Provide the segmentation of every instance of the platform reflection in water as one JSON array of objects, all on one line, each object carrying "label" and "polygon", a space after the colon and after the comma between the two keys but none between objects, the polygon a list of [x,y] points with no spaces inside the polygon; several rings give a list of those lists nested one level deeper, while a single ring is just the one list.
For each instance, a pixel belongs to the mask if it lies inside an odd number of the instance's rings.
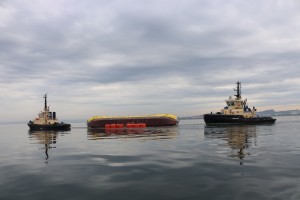
[{"label": "platform reflection in water", "polygon": [[87,132],[87,136],[89,140],[106,139],[123,138],[142,137],[155,139],[165,139],[172,138],[176,137],[179,133],[179,128],[177,127],[150,127],[148,128],[134,128],[114,129],[88,129]]}]

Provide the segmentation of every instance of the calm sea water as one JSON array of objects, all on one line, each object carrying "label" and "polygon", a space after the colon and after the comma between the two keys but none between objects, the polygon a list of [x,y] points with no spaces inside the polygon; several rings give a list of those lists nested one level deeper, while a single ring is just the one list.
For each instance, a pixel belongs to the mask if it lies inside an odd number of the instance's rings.
[{"label": "calm sea water", "polygon": [[207,127],[202,120],[181,120],[179,127],[163,128],[149,128],[145,130],[108,133],[104,131],[87,131],[85,123],[74,123],[70,132],[29,132],[26,124],[8,124],[0,125],[0,199],[11,200],[20,199],[24,200],[81,199],[128,199],[132,200],[149,199],[153,200],[166,199],[264,199],[295,199],[300,200],[300,117],[277,117],[276,125],[238,126],[227,126]]}]

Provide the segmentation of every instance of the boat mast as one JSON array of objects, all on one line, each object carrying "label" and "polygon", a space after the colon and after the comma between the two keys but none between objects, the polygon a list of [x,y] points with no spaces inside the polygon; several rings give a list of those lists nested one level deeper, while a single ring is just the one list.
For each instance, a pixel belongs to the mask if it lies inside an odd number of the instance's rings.
[{"label": "boat mast", "polygon": [[238,81],[236,84],[237,84],[237,89],[235,89],[233,90],[237,92],[237,94],[233,96],[236,96],[238,98],[236,99],[241,99],[241,92],[242,94],[241,89],[241,82]]},{"label": "boat mast", "polygon": [[44,107],[45,112],[47,108],[47,92],[44,96],[45,100]]},{"label": "boat mast", "polygon": [[44,114],[45,124],[49,123],[47,122],[48,120],[48,116],[47,101],[47,92],[44,96],[45,100],[44,111],[43,116]]}]

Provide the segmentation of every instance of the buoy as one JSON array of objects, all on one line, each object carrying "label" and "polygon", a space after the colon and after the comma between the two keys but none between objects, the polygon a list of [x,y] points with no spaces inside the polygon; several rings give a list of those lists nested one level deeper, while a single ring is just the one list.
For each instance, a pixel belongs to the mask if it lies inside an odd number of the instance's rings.
[{"label": "buoy", "polygon": [[130,123],[127,123],[126,126],[126,128],[133,128],[134,124]]},{"label": "buoy", "polygon": [[124,124],[105,124],[105,129],[120,129],[124,128]]},{"label": "buoy", "polygon": [[116,128],[124,128],[124,124],[116,124]]},{"label": "buoy", "polygon": [[146,128],[146,123],[127,123],[126,126],[126,128]]},{"label": "buoy", "polygon": [[142,128],[146,128],[146,123],[139,123],[139,127]]},{"label": "buoy", "polygon": [[116,128],[116,124],[110,124],[110,126],[112,129]]}]

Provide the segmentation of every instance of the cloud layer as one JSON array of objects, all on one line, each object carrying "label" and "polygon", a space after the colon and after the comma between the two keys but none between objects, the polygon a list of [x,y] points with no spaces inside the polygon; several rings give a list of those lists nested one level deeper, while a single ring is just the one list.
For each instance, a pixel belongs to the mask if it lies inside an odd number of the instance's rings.
[{"label": "cloud layer", "polygon": [[30,1],[0,0],[0,88],[1,110],[0,119],[4,121],[9,119],[26,120],[32,118],[42,107],[44,93],[48,93],[50,106],[63,118],[83,119],[95,115],[129,115],[167,112],[182,116],[199,114],[220,109],[224,106],[224,99],[233,94],[236,81],[242,81],[244,96],[258,108],[294,108],[299,105],[300,90],[299,65],[300,41],[299,37],[300,27],[300,2],[279,0],[251,1],[230,0],[225,2],[220,0],[206,0],[168,1],[164,0],[144,1],[131,0],[119,1],[98,1],[94,0],[78,1],[64,0],[56,2],[44,0]]}]

